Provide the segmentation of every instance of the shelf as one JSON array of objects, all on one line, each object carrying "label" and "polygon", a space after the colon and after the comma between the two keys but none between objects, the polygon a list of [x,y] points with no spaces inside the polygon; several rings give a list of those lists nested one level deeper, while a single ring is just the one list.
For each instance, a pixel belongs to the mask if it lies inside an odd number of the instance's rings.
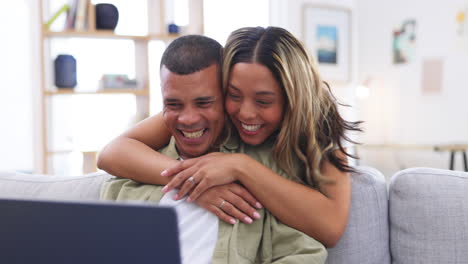
[{"label": "shelf", "polygon": [[96,153],[96,154],[100,151],[98,150],[73,150],[69,149],[71,150],[51,150],[46,152],[46,153],[48,156],[59,155],[69,154],[74,152],[87,153]]},{"label": "shelf", "polygon": [[61,95],[73,95],[94,94],[132,94],[140,96],[149,96],[149,92],[148,89],[134,89],[130,88],[126,89],[109,89],[93,91],[75,91],[74,89],[70,88],[62,88],[58,90],[49,91],[45,91],[44,94],[48,96]]},{"label": "shelf", "polygon": [[149,41],[150,40],[169,40],[171,41],[181,36],[180,34],[152,34],[148,36]]},{"label": "shelf", "polygon": [[120,35],[116,34],[112,31],[102,30],[98,30],[94,31],[45,31],[44,34],[46,37],[53,38],[68,38],[72,37],[77,38],[90,38],[113,39],[122,39],[139,41],[156,40],[173,40],[180,36],[179,34],[162,34],[140,35]]},{"label": "shelf", "polygon": [[46,153],[48,156],[59,155],[69,154],[75,151],[71,150],[53,150],[51,151],[47,151]]},{"label": "shelf", "polygon": [[50,31],[45,31],[44,34],[46,37],[61,38],[68,38],[72,37],[79,38],[91,38],[114,39],[122,39],[139,41],[143,41],[148,40],[148,36],[130,35],[117,35],[112,31],[100,30],[98,31],[62,31],[58,32]]}]

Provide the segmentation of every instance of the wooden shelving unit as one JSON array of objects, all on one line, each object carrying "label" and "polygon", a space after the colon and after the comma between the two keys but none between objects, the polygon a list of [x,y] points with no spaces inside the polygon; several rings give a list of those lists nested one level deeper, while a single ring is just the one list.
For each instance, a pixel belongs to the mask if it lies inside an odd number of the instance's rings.
[{"label": "wooden shelving unit", "polygon": [[[137,116],[147,117],[150,111],[149,54],[148,46],[151,41],[162,41],[167,44],[178,36],[165,33],[168,23],[164,21],[166,9],[166,2],[172,0],[147,0],[148,33],[144,35],[122,35],[106,30],[97,30],[92,27],[82,31],[73,31],[69,30],[59,31],[51,31],[45,26],[40,26],[40,63],[41,83],[39,84],[40,92],[36,110],[40,125],[36,139],[41,150],[37,153],[35,173],[54,174],[54,165],[51,157],[57,154],[65,154],[75,151],[82,151],[84,162],[95,162],[98,150],[76,150],[54,145],[55,149],[66,149],[62,151],[53,151],[50,145],[51,121],[52,112],[61,110],[52,106],[51,99],[59,96],[104,95],[130,94],[135,96]],[[53,85],[53,66],[51,54],[51,42],[55,39],[72,39],[70,38],[89,39],[122,40],[129,40],[134,42],[135,71],[138,88],[100,89],[88,91],[77,90],[70,88],[58,88]],[[190,12],[189,18],[191,26],[189,33],[202,34],[203,0],[190,0]],[[45,25],[45,19],[50,18],[49,7],[50,2],[56,0],[39,0],[39,13],[40,25]],[[83,164],[83,173],[91,172],[96,164]],[[88,25],[96,25],[93,21],[88,20]],[[88,12],[94,12],[92,5]]]}]

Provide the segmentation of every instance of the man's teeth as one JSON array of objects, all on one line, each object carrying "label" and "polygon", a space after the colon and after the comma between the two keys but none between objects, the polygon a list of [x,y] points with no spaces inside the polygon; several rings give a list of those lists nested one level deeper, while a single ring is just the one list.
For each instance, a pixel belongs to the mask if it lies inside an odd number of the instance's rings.
[{"label": "man's teeth", "polygon": [[262,125],[247,125],[242,123],[243,130],[244,128],[245,130],[253,132],[258,130],[261,126]]},{"label": "man's teeth", "polygon": [[182,131],[183,135],[188,138],[198,138],[202,136],[204,130],[202,129],[203,130],[192,132],[188,132]]}]

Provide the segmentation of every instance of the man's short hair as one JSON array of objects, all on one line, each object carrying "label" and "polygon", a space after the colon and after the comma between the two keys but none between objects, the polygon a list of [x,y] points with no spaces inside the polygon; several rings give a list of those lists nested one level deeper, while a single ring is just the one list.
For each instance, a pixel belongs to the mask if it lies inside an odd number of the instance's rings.
[{"label": "man's short hair", "polygon": [[222,52],[222,47],[216,40],[200,35],[187,35],[178,38],[171,42],[163,54],[160,67],[164,66],[171,72],[182,75],[190,74],[202,70],[215,63],[219,66],[221,66]]}]

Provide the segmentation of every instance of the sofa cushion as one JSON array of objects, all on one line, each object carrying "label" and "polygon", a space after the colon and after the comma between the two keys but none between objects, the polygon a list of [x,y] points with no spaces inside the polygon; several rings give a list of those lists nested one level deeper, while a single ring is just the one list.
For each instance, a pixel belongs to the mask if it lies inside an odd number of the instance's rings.
[{"label": "sofa cushion", "polygon": [[100,189],[103,182],[114,177],[104,172],[98,172],[80,176],[57,176],[33,174],[26,174],[14,172],[0,172],[0,198],[20,198],[66,200],[99,200]]},{"label": "sofa cushion", "polygon": [[466,263],[468,259],[468,173],[430,168],[414,168],[401,171],[394,175],[390,181],[389,192],[391,255],[394,263],[400,264],[413,263]]},{"label": "sofa cushion", "polygon": [[327,264],[334,264],[343,263],[352,264],[356,263],[363,264],[390,264],[389,243],[387,189],[384,176],[378,170],[368,167],[361,166],[356,168],[358,172],[351,175],[352,186],[350,214],[345,232],[336,246],[329,249],[329,256],[327,260]]}]

